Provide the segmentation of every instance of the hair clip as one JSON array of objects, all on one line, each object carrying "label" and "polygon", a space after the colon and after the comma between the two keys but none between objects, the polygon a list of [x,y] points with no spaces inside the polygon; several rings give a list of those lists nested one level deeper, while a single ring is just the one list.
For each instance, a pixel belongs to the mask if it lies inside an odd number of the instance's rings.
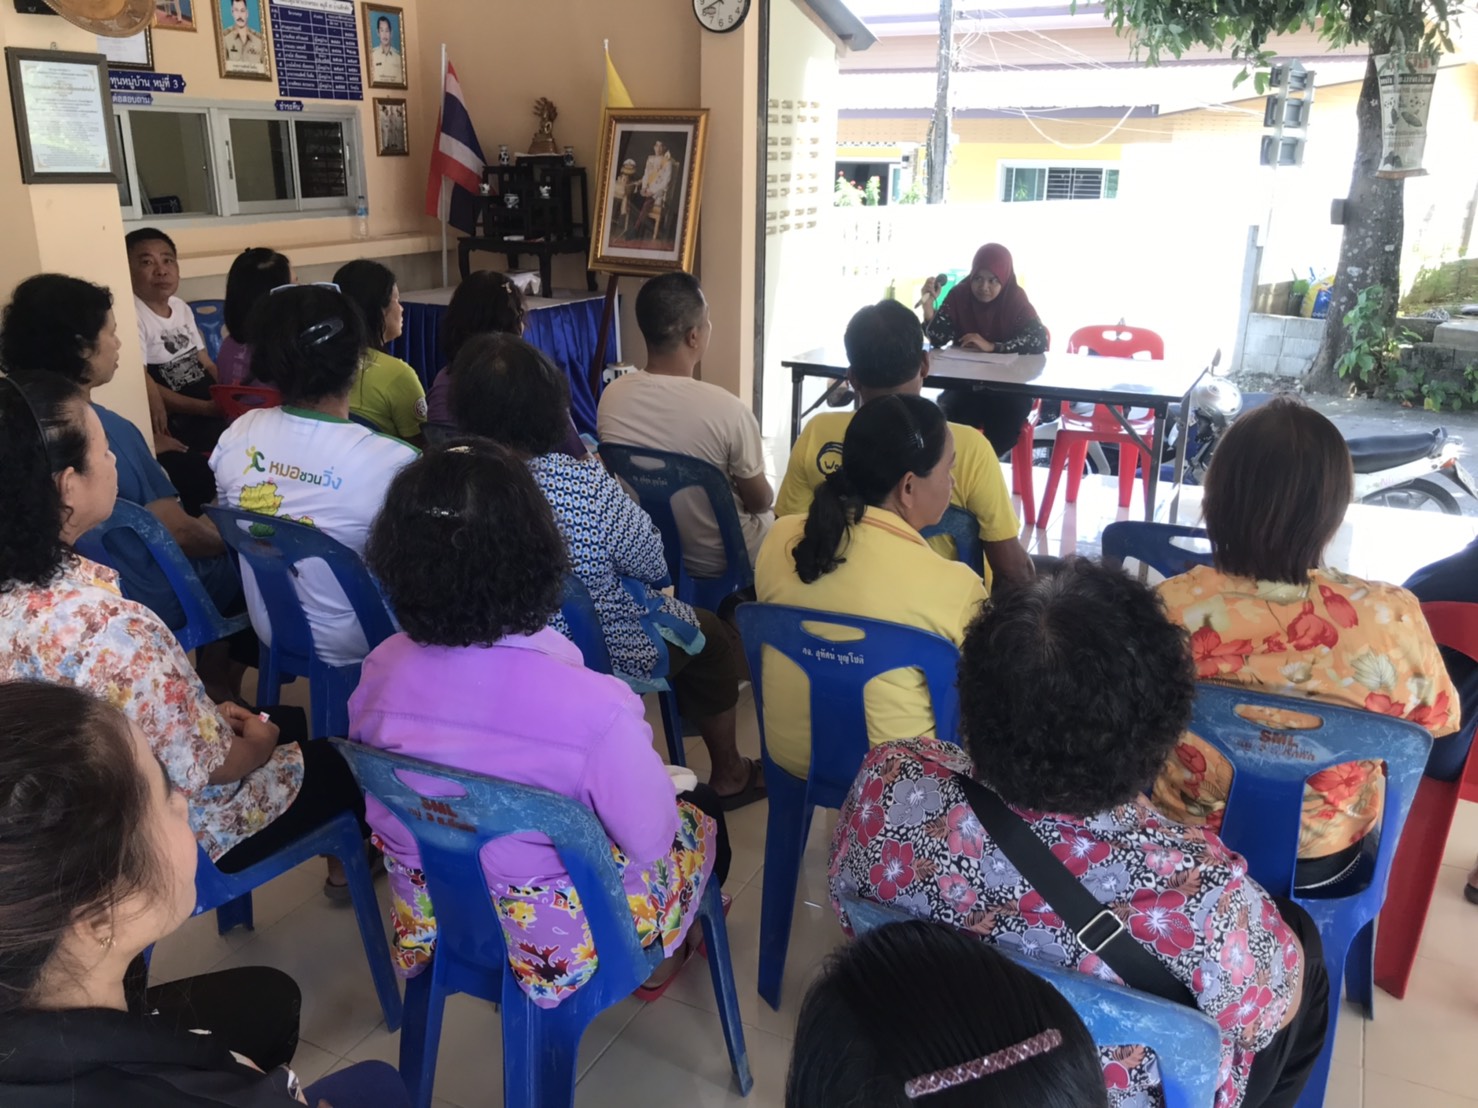
[{"label": "hair clip", "polygon": [[340,334],[344,329],[345,325],[344,320],[338,317],[334,317],[309,326],[299,334],[299,344],[310,348],[321,344]]},{"label": "hair clip", "polygon": [[18,383],[8,374],[4,374],[0,379],[5,381],[14,391],[28,415],[36,431],[49,472],[55,472],[52,461],[50,446],[43,424],[27,396]]},{"label": "hair clip", "polygon": [[473,450],[471,446],[464,444],[456,445],[446,448],[445,453],[472,454]]},{"label": "hair clip", "polygon": [[427,507],[423,509],[424,513],[436,518],[456,518],[458,514],[455,510],[442,507]]},{"label": "hair clip", "polygon": [[913,1100],[972,1082],[1013,1067],[1031,1058],[1050,1052],[1063,1044],[1061,1032],[1056,1029],[1048,1029],[1017,1044],[989,1054],[979,1059],[941,1070],[909,1080],[904,1087],[906,1098]]},{"label": "hair clip", "polygon": [[311,287],[324,288],[337,292],[341,291],[340,286],[333,282],[310,282],[305,284],[291,283],[277,286],[268,291],[269,296],[286,290]]}]

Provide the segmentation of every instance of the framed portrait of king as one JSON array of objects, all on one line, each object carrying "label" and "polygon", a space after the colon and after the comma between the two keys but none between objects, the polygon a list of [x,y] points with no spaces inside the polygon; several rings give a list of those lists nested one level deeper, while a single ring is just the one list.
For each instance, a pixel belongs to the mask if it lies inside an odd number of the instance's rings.
[{"label": "framed portrait of king", "polygon": [[597,271],[643,275],[691,269],[695,250],[708,113],[707,109],[632,109],[609,109],[603,122],[589,269]]}]

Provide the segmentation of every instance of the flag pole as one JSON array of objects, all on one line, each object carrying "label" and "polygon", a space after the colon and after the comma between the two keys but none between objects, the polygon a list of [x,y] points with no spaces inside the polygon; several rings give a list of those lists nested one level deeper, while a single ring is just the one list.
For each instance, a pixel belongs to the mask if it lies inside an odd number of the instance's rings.
[{"label": "flag pole", "polygon": [[[449,286],[448,250],[449,180],[443,175],[441,182],[440,216],[441,230],[441,279],[443,288]],[[444,100],[448,67],[448,54],[446,44],[441,43],[441,76],[438,97]]]}]

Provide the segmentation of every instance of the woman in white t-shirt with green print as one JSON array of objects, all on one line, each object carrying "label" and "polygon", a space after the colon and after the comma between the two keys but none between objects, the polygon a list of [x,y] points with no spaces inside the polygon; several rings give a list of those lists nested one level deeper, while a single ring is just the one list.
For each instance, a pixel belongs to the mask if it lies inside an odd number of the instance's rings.
[{"label": "woman in white t-shirt with green print", "polygon": [[[225,431],[211,459],[222,504],[308,524],[361,553],[371,524],[396,473],[419,454],[413,446],[350,421],[349,397],[366,349],[365,329],[358,311],[335,286],[309,285],[279,288],[257,305],[252,318],[252,375],[283,392],[283,406],[247,412]],[[327,566],[312,560],[301,565],[297,588],[320,656],[331,665],[357,664],[367,652],[366,641],[344,592]],[[271,639],[263,600],[248,567],[243,566],[243,583],[253,624],[264,643]]]}]

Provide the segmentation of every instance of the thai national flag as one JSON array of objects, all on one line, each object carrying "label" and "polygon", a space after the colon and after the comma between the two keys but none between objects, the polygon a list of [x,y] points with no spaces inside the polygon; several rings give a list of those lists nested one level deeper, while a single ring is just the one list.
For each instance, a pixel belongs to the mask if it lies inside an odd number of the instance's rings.
[{"label": "thai national flag", "polygon": [[431,159],[426,201],[426,214],[441,217],[440,200],[443,177],[451,180],[450,200],[444,217],[449,224],[468,234],[474,233],[479,212],[479,189],[485,164],[484,156],[474,130],[454,68],[448,63],[436,142]]}]

